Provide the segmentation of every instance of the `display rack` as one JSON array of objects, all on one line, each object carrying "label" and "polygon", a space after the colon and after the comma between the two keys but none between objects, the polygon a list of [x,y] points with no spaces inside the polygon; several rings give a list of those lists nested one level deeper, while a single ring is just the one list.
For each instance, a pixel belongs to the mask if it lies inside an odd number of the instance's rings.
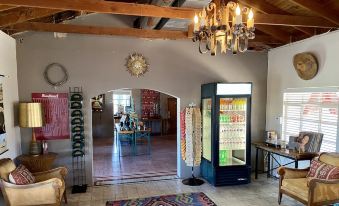
[{"label": "display rack", "polygon": [[72,162],[73,178],[73,182],[72,193],[85,193],[87,189],[86,178],[85,155],[85,141],[84,128],[83,105],[83,95],[81,87],[69,87],[69,94],[70,124],[72,140]]},{"label": "display rack", "polygon": [[[193,129],[192,135],[192,144],[193,152],[192,157],[193,155],[193,162],[192,160],[193,165],[191,167],[191,177],[186,179],[182,180],[182,182],[184,185],[193,186],[199,186],[203,184],[204,184],[204,182],[203,180],[196,177],[195,178],[194,172],[194,168],[195,166],[199,166],[200,164],[199,165],[195,165],[195,159],[196,155],[202,155],[200,154],[196,154],[196,150],[195,139],[194,141],[193,137],[195,137],[194,133],[196,133],[195,129]],[[189,104],[189,107],[184,108],[186,109],[195,108],[196,106],[196,104],[194,103]],[[194,124],[193,121],[192,124]],[[201,140],[201,137],[200,138]]]}]

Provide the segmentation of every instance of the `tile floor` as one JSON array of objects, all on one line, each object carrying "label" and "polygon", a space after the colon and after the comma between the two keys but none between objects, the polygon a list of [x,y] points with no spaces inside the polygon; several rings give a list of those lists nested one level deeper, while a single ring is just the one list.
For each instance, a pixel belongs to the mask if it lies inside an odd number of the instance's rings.
[{"label": "tile floor", "polygon": [[[278,182],[279,181],[261,176],[260,178],[247,185],[218,187],[213,187],[206,183],[201,186],[195,187],[184,186],[179,179],[134,183],[122,184],[107,186],[101,186],[89,187],[87,193],[79,194],[68,194],[68,206],[85,206],[89,205],[94,206],[104,206],[107,200],[116,200],[146,197],[181,193],[196,192],[203,192],[207,195],[219,206],[278,206],[277,200]],[[284,195],[281,206],[303,206],[299,203]]]},{"label": "tile floor", "polygon": [[[160,175],[176,175],[177,162],[176,145],[176,135],[169,135],[165,136],[151,136],[151,155],[124,156],[119,159],[119,154],[118,149],[113,142],[113,137],[103,138],[95,138],[93,142],[94,147],[93,152],[94,181],[114,180],[124,178],[139,178]],[[146,141],[145,144],[138,144],[139,149],[144,151],[138,151],[138,153],[145,153],[147,150]],[[125,144],[123,147],[124,153],[128,154],[129,145]]]}]

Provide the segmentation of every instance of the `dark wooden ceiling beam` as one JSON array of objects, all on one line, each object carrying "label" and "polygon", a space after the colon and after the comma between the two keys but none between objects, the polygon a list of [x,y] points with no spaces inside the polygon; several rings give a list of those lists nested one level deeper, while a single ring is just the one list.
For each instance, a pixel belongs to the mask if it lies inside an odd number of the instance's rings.
[{"label": "dark wooden ceiling beam", "polygon": [[[138,16],[161,17],[179,19],[193,19],[195,14],[201,10],[189,8],[165,7],[151,5],[116,2],[99,1],[97,2],[91,2],[84,0],[75,0],[71,1],[67,0],[57,0],[59,1],[51,0],[0,0],[0,4],[19,6],[43,8],[65,10],[86,11],[91,12],[104,13],[128,15]],[[292,26],[319,27],[326,28],[331,28],[336,27],[336,25],[321,18],[317,17],[310,17],[286,15],[257,14],[256,14],[255,17],[255,23],[258,24],[277,25]]]},{"label": "dark wooden ceiling beam", "polygon": [[[151,30],[131,28],[115,28],[111,27],[89,26],[82,25],[62,24],[43,23],[37,22],[27,22],[23,23],[20,23],[6,28],[6,30],[11,31],[15,31],[19,32],[24,31],[32,31],[49,32],[72,33],[79,34],[102,35],[126,36],[142,38],[161,39],[189,39],[193,36],[187,34],[192,33],[193,28],[188,28],[192,32],[184,31],[160,30]],[[276,44],[281,44],[273,38],[269,36],[265,35],[256,35],[256,39],[250,40],[251,43]]]},{"label": "dark wooden ceiling beam", "polygon": [[49,9],[33,8],[27,8],[22,7],[11,10],[10,10],[3,12],[0,13],[0,27],[4,27],[15,24],[24,22],[35,19],[52,15],[56,13],[60,12],[60,10]]},{"label": "dark wooden ceiling beam", "polygon": [[325,4],[325,6],[320,3],[317,3],[320,1],[310,0],[289,0],[295,3],[304,8],[308,9],[331,22],[337,25],[339,25],[339,12],[327,7]]},{"label": "dark wooden ceiling beam", "polygon": [[19,6],[31,7],[44,8],[66,10],[85,11],[89,12],[102,13],[116,14],[127,15],[139,16],[162,17],[172,18],[187,19],[193,19],[195,12],[195,10],[188,8],[162,7],[153,5],[143,4],[116,2],[100,1],[96,2],[85,0],[75,0],[71,1],[67,0],[57,0],[59,1],[51,0],[0,0],[0,4],[6,5]]},{"label": "dark wooden ceiling beam", "polygon": [[[264,0],[258,0],[254,1],[250,0],[239,0],[239,2],[253,8],[254,10],[259,11],[263,13],[268,14],[272,13],[273,14],[290,15],[290,13],[277,7],[270,4]],[[314,28],[295,27],[294,27],[295,29],[300,31],[309,36],[313,36],[315,33]]]},{"label": "dark wooden ceiling beam", "polygon": [[256,25],[256,29],[260,30],[261,31],[266,34],[267,34],[271,36],[275,39],[280,41],[280,42],[285,44],[290,42],[291,40],[291,35],[287,32],[283,30],[275,28],[270,26],[264,25]]},{"label": "dark wooden ceiling beam", "polygon": [[271,36],[269,35],[256,35],[254,39],[248,40],[251,42],[253,42],[265,44],[273,44],[271,45],[280,44],[278,45],[283,44],[278,40],[277,40]]},{"label": "dark wooden ceiling beam", "polygon": [[270,14],[256,14],[255,17],[255,23],[257,24],[272,25],[291,26],[295,27],[296,26],[310,27],[329,28],[333,28],[337,27],[337,25],[322,18],[309,16],[298,16],[290,15]]},{"label": "dark wooden ceiling beam", "polygon": [[126,36],[142,38],[161,39],[188,39],[188,31],[180,31],[158,30],[147,30],[131,28],[114,28],[110,27],[90,26],[81,25],[63,24],[40,23],[36,22],[25,22],[8,27],[7,30],[24,31],[31,31],[50,32],[71,33],[80,34],[103,35],[109,35]]}]

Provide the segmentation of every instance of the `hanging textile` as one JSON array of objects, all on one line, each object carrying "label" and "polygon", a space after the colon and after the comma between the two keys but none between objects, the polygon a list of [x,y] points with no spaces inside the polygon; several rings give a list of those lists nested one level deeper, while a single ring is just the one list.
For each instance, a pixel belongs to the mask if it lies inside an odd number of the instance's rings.
[{"label": "hanging textile", "polygon": [[181,112],[180,113],[181,131],[181,139],[180,137],[181,143],[181,151],[182,159],[185,160],[186,160],[186,144],[185,127],[185,110]]},{"label": "hanging textile", "polygon": [[185,119],[185,125],[186,131],[185,129],[186,139],[186,164],[189,166],[193,166],[194,155],[193,153],[194,151],[193,146],[194,148],[193,141],[193,108],[186,108]]},{"label": "hanging textile", "polygon": [[199,108],[187,107],[183,112],[183,114],[185,114],[184,120],[185,124],[185,134],[181,134],[183,139],[182,144],[186,143],[185,144],[185,161],[188,166],[196,166],[200,165],[201,161],[202,148],[201,147],[201,115],[200,110]]},{"label": "hanging textile", "polygon": [[194,148],[194,165],[200,165],[201,161],[202,149],[201,137],[202,138],[201,132],[202,130],[201,121],[201,117],[200,108],[194,108],[193,117],[193,128],[194,126],[193,132],[193,136],[194,144],[193,142]]}]

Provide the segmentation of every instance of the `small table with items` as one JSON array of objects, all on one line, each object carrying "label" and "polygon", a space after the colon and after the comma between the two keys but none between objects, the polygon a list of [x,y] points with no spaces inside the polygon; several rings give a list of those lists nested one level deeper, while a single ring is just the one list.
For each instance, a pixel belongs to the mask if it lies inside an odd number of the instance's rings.
[{"label": "small table with items", "polygon": [[[293,163],[295,164],[295,168],[298,168],[298,161],[305,160],[311,160],[315,157],[318,156],[318,153],[310,153],[306,152],[304,153],[300,153],[294,150],[277,148],[278,147],[271,146],[267,143],[263,142],[260,142],[256,143],[252,143],[252,144],[256,149],[255,170],[255,179],[259,178],[258,177],[258,166],[259,150],[263,150],[261,151],[267,153],[267,163],[268,161],[267,170],[267,177],[271,177],[271,172],[281,166],[285,166]],[[282,156],[284,157],[292,160],[293,161],[283,165],[273,156],[275,155]],[[279,166],[274,168],[270,168],[270,161],[271,157]]]},{"label": "small table with items", "polygon": [[147,143],[148,153],[150,156],[151,152],[151,140],[150,136],[151,132],[150,128],[145,130],[128,130],[118,131],[118,138],[119,152],[119,156],[122,156],[121,151],[121,141],[125,139],[126,140],[128,141],[131,146],[132,150],[132,155],[137,155],[137,140],[139,139],[143,139],[143,138],[147,139]]},{"label": "small table with items", "polygon": [[24,155],[24,154],[17,157],[17,160],[27,168],[31,173],[38,172],[47,171],[51,169],[54,162],[57,156],[57,154],[52,152],[50,152],[46,154],[36,155]]}]

